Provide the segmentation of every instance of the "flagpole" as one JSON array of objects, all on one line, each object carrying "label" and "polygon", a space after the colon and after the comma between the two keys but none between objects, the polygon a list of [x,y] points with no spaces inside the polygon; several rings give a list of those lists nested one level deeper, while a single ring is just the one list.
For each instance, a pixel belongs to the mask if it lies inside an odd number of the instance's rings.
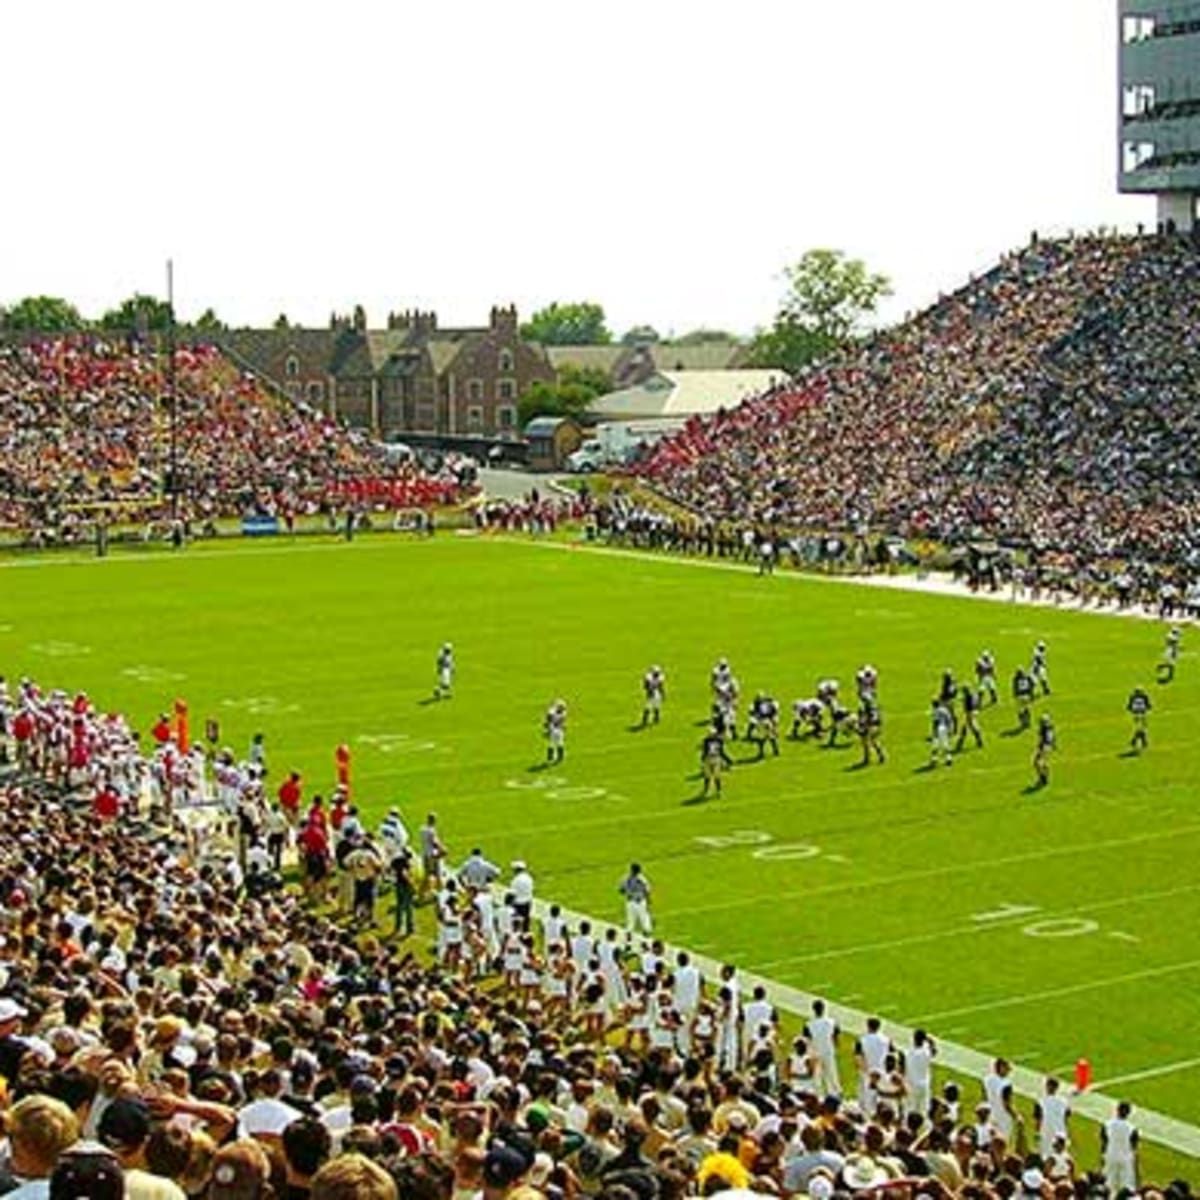
[{"label": "flagpole", "polygon": [[167,259],[168,345],[167,379],[169,412],[169,470],[171,490],[171,507],[172,521],[176,523],[179,519],[178,440],[178,400],[176,382],[176,331],[174,307],[173,260]]}]

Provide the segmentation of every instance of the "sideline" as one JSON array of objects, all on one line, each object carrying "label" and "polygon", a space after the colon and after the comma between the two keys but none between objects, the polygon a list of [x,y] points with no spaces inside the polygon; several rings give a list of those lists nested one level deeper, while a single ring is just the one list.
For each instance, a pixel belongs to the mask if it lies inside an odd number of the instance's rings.
[{"label": "sideline", "polygon": [[[1134,1106],[1133,1119],[1144,1138],[1187,1156],[1200,1157],[1200,1127],[1140,1106]],[[771,1003],[782,1010],[807,1020],[816,995],[739,968],[738,980],[745,993],[761,985]],[[938,1045],[937,1063],[979,1081],[989,1072],[995,1056],[942,1038],[932,1031]],[[1101,1124],[1115,1113],[1117,1098],[1095,1090],[1069,1095],[1072,1112]],[[856,1036],[866,1031],[867,1012],[826,1000],[828,1013],[837,1021],[842,1030]],[[1011,1079],[1015,1092],[1033,1100],[1042,1096],[1045,1074],[1014,1064]],[[1129,1082],[1200,1064],[1200,1058],[1114,1078],[1109,1083]],[[880,1013],[883,1029],[896,1043],[911,1046],[913,1027],[887,1019]],[[708,981],[718,978],[722,963],[704,954],[687,949],[692,960]],[[595,930],[620,924],[561,907],[560,914],[572,926],[587,919]],[[534,914],[540,919],[550,907],[550,901],[534,899]],[[672,956],[683,947],[665,944],[665,954]]]},{"label": "sideline", "polygon": [[[990,592],[973,592],[945,572],[932,573],[923,578],[911,573],[892,575],[831,575],[785,568],[772,574],[771,579],[788,579],[821,584],[846,585],[913,592],[959,599],[999,603],[1011,606],[1046,609],[1074,615],[1129,618],[1164,623],[1155,611],[1139,606],[1126,609],[1081,607],[1074,603],[1055,603],[1050,600],[1032,600],[1027,595],[1014,599],[1008,591]],[[705,557],[687,557],[668,552],[657,552],[585,542],[566,542],[514,537],[508,534],[491,534],[480,539],[481,543],[517,544],[564,551],[579,551],[652,563],[666,563],[696,568],[730,572],[757,579],[753,564]],[[1197,621],[1182,614],[1171,619],[1173,624],[1196,625]]]}]

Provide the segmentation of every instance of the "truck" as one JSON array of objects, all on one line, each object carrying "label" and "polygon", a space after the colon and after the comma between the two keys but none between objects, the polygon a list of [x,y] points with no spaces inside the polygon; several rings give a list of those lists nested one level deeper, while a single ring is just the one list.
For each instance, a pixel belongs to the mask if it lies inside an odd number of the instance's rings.
[{"label": "truck", "polygon": [[566,458],[567,469],[573,473],[590,473],[607,467],[628,465],[643,448],[651,446],[661,438],[679,429],[683,422],[677,419],[610,422],[598,424],[592,436]]}]

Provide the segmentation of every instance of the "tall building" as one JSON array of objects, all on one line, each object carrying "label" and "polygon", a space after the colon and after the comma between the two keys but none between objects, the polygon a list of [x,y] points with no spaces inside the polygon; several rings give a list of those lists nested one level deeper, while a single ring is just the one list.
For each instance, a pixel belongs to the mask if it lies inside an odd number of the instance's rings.
[{"label": "tall building", "polygon": [[1119,0],[1119,187],[1122,192],[1150,194],[1157,196],[1159,226],[1173,225],[1179,231],[1190,231],[1195,226],[1197,199],[1200,194],[1200,0]]}]

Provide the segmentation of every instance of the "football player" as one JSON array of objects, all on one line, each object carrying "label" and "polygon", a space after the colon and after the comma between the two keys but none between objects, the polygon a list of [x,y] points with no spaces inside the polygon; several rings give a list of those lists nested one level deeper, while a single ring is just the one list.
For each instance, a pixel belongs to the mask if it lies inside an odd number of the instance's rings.
[{"label": "football player", "polygon": [[1037,733],[1037,743],[1033,759],[1033,763],[1037,778],[1037,786],[1041,787],[1047,785],[1049,778],[1049,754],[1056,749],[1056,734],[1052,719],[1048,713],[1043,713],[1039,719]]},{"label": "football player", "polygon": [[728,756],[724,747],[724,739],[720,728],[714,725],[702,741],[700,749],[703,789],[702,796],[707,797],[711,789],[720,797],[722,790],[722,781],[721,776],[724,770],[732,767],[732,761]]},{"label": "football player", "polygon": [[1047,655],[1046,643],[1040,639],[1036,644],[1034,649],[1029,673],[1035,685],[1041,686],[1042,695],[1049,695],[1051,691],[1048,678]]},{"label": "football player", "polygon": [[1139,686],[1134,688],[1128,699],[1126,707],[1133,719],[1133,734],[1130,744],[1130,749],[1136,752],[1148,748],[1148,715],[1153,705],[1147,692]]},{"label": "football player", "polygon": [[659,665],[653,665],[643,678],[644,704],[641,723],[643,728],[652,722],[656,724],[660,721],[662,703],[665,697],[665,674]]},{"label": "football player", "polygon": [[448,642],[443,644],[437,655],[436,666],[437,682],[433,693],[434,699],[439,700],[450,697],[452,693],[454,670],[454,657],[452,644]]},{"label": "football player", "polygon": [[772,747],[775,757],[779,755],[778,733],[779,717],[779,705],[775,699],[763,692],[758,692],[751,706],[746,739],[757,743],[759,760],[765,756],[765,746],[769,743]]},{"label": "football player", "polygon": [[1027,730],[1030,726],[1030,709],[1034,696],[1034,679],[1019,666],[1014,673],[1012,684],[1013,697],[1017,708],[1019,730]]},{"label": "football player", "polygon": [[978,689],[981,699],[986,696],[989,702],[994,705],[998,702],[998,691],[996,677],[996,666],[993,653],[986,648],[976,660],[975,671]]},{"label": "football player", "polygon": [[565,755],[565,736],[567,709],[565,701],[558,699],[548,708],[543,721],[543,730],[547,743],[547,763],[561,763]]},{"label": "football player", "polygon": [[947,704],[940,694],[932,700],[930,741],[931,751],[931,765],[936,767],[939,755],[946,766],[951,766],[953,762],[951,747],[951,737],[953,726],[953,716]]}]

